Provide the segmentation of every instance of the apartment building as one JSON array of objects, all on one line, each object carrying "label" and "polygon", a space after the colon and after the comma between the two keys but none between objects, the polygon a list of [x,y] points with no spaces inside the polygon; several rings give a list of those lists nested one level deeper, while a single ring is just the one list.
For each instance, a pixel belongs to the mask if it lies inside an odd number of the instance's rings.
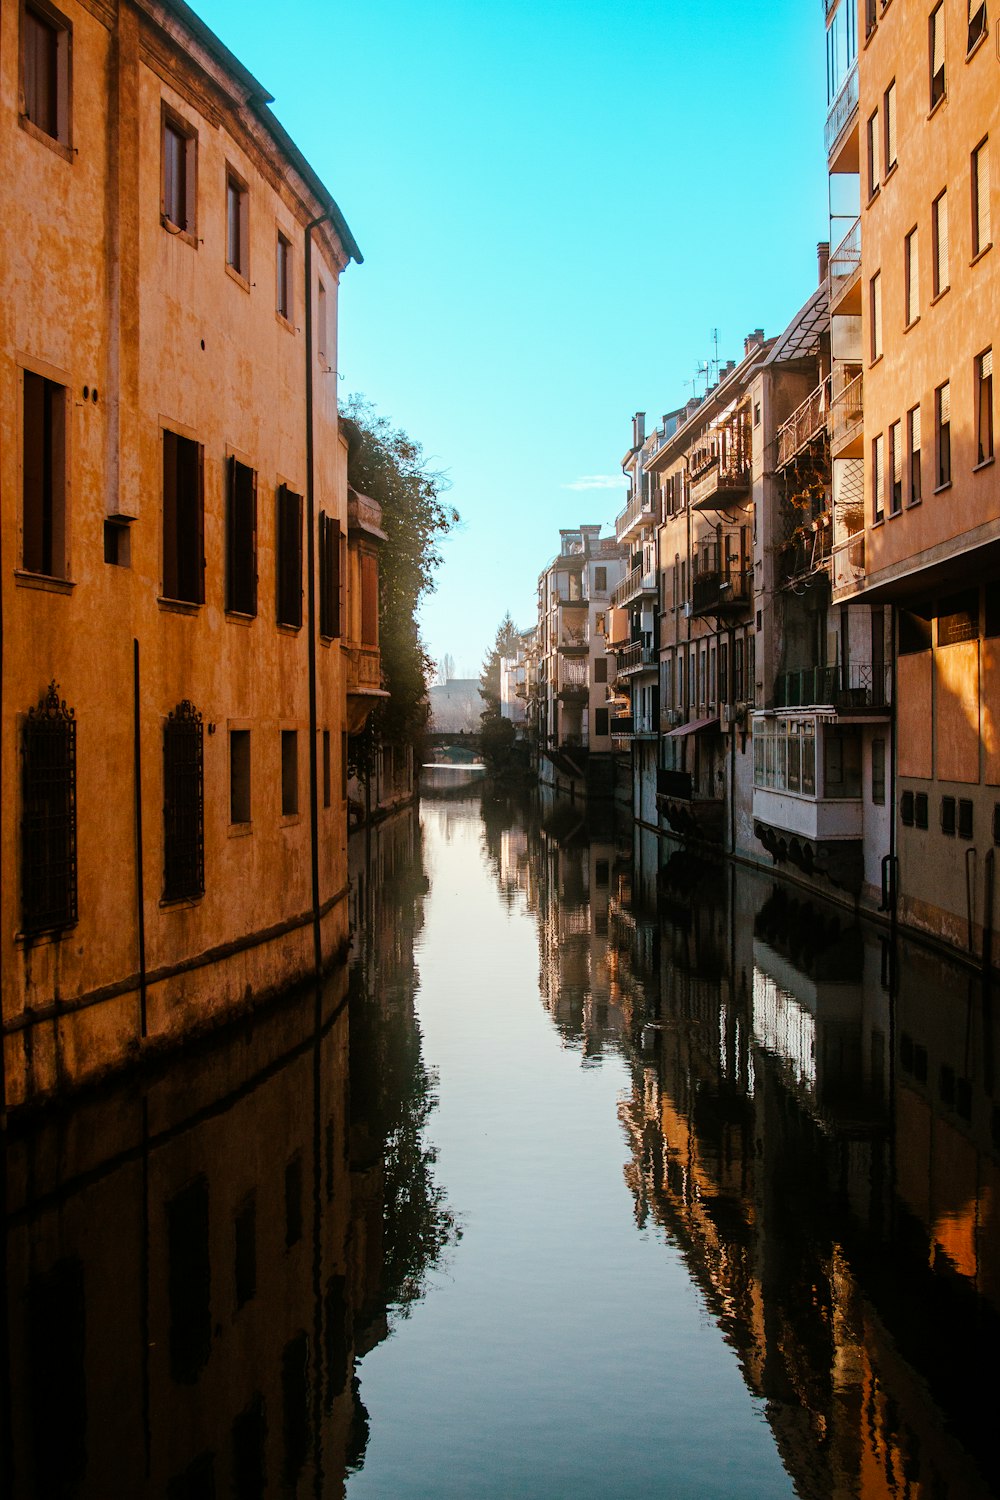
[{"label": "apartment building", "polygon": [[[855,540],[847,544],[849,566],[834,568],[834,599],[864,603],[890,623],[896,674],[896,737],[885,796],[892,815],[887,854],[885,905],[897,901],[900,918],[983,955],[993,923],[993,860],[1000,833],[1000,747],[995,726],[1000,700],[1000,520],[994,446],[993,346],[1000,333],[1000,276],[991,241],[1000,212],[990,164],[1000,138],[1000,68],[984,2],[945,0],[921,8],[866,0],[863,47],[831,110],[830,170],[858,176],[860,256],[850,305],[857,327],[855,397],[840,424],[851,418],[851,452],[863,477]],[[849,32],[851,14],[842,1],[829,17],[828,34],[837,26]],[[871,767],[876,786],[885,778],[880,766]]]},{"label": "apartment building", "polygon": [[534,640],[536,696],[531,716],[537,728],[539,780],[575,794],[611,797],[613,790],[612,731],[609,692],[611,670],[605,646],[612,595],[621,581],[625,565],[625,552],[614,538],[601,538],[599,524],[560,530],[560,550],[538,580],[538,617]]},{"label": "apartment building", "polygon": [[23,0],[0,14],[0,178],[4,185],[0,359],[0,584],[4,625],[0,766],[3,878],[0,929],[6,1106],[42,1098],[200,1028],[333,960],[346,941],[346,743],[380,693],[377,628],[378,507],[348,492],[348,446],[337,412],[337,296],[341,272],[361,254],[333,198],[269,111],[269,94],[180,0],[146,0],[110,9],[75,0]]}]

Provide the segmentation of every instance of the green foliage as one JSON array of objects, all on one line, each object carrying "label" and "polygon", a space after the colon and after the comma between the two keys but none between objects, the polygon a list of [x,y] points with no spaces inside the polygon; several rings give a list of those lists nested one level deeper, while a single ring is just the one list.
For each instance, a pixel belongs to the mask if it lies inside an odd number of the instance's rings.
[{"label": "green foliage", "polygon": [[512,722],[487,708],[481,718],[480,749],[483,760],[490,772],[495,773],[506,768],[510,761],[516,736]]},{"label": "green foliage", "polygon": [[491,709],[498,711],[500,700],[500,663],[502,658],[513,654],[520,639],[520,634],[508,610],[498,628],[493,645],[484,658],[481,668],[480,679],[480,694],[486,702],[486,707],[483,711],[483,718],[490,714]]},{"label": "green foliage", "polygon": [[364,736],[357,750],[363,758],[374,740],[409,741],[417,739],[427,719],[427,686],[433,666],[421,642],[415,614],[421,598],[435,588],[435,573],[442,561],[438,543],[459,520],[457,511],[439,498],[447,486],[443,476],[425,467],[421,446],[374,409],[365,398],[354,394],[345,405],[344,413],[357,427],[360,437],[350,445],[349,480],[354,489],[378,501],[382,508],[382,525],[387,537],[380,556],[380,647],[385,683],[390,695],[371,716],[371,736]]}]

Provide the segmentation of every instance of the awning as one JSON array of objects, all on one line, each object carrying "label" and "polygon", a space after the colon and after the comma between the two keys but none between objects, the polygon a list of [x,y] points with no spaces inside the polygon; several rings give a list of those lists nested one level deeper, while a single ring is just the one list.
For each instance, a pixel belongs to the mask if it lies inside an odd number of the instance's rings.
[{"label": "awning", "polygon": [[688,722],[668,732],[664,738],[684,736],[717,726],[719,722],[717,715]]}]

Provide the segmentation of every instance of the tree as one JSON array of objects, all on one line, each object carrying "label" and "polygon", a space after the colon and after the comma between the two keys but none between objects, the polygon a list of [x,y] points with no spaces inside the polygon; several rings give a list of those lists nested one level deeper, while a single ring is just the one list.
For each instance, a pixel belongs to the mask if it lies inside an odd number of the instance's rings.
[{"label": "tree", "polygon": [[434,666],[424,650],[415,616],[421,598],[435,588],[435,573],[442,560],[438,543],[459,520],[457,511],[440,499],[448,484],[444,477],[426,467],[421,446],[374,409],[362,395],[352,395],[343,410],[350,423],[349,480],[354,489],[378,501],[382,509],[382,526],[387,538],[380,556],[380,644],[382,668],[389,696],[371,714],[367,747],[380,740],[411,741],[418,737],[427,719],[427,685]]},{"label": "tree", "polygon": [[500,715],[500,663],[502,658],[513,655],[521,637],[508,610],[498,628],[493,645],[483,660],[480,676],[480,694],[487,704],[482,713],[484,719],[491,714]]},{"label": "tree", "polygon": [[438,677],[441,684],[445,685],[455,677],[455,665],[453,656],[447,652],[438,664]]}]

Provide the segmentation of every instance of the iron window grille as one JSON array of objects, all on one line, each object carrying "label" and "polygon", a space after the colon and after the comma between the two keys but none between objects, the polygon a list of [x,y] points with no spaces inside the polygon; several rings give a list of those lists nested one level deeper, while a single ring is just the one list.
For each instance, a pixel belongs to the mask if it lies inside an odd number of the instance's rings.
[{"label": "iron window grille", "polygon": [[22,932],[32,935],[62,930],[77,923],[76,761],[76,723],[73,710],[59,697],[58,687],[53,680],[37,706],[28,711],[22,735],[22,817],[21,822]]},{"label": "iron window grille", "polygon": [[168,901],[201,896],[204,890],[203,722],[201,714],[189,700],[183,700],[168,716],[164,728],[164,876],[163,899]]}]

